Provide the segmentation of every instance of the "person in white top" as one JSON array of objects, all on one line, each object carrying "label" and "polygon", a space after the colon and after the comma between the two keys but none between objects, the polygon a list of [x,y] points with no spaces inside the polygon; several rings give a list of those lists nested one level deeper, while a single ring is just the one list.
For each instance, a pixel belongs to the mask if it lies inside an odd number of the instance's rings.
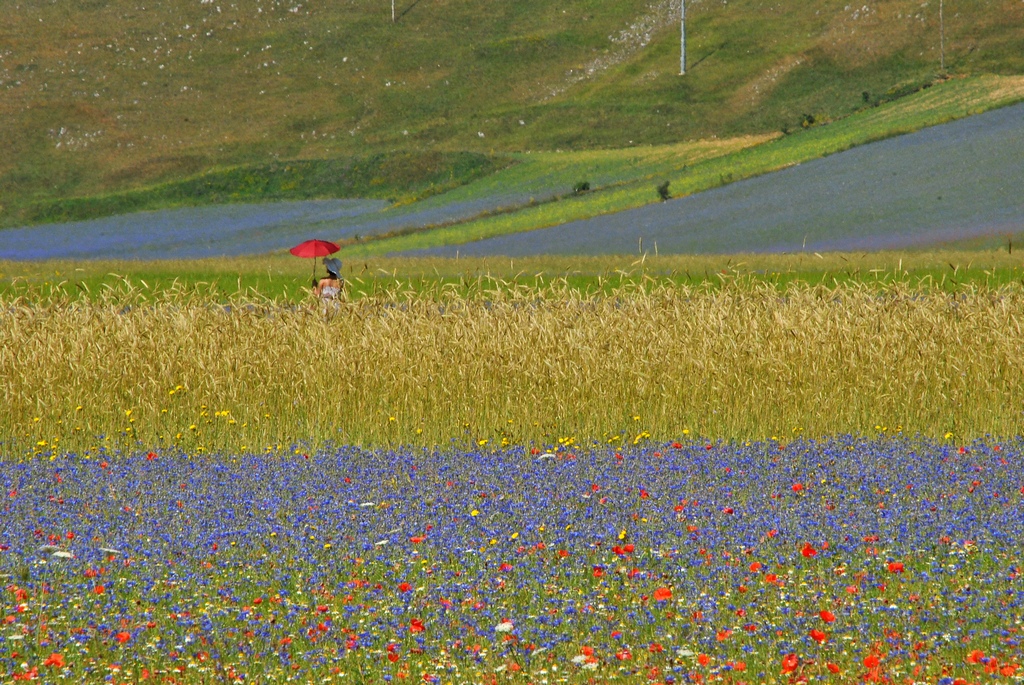
[{"label": "person in white top", "polygon": [[313,291],[316,296],[323,299],[336,299],[341,294],[344,284],[341,275],[341,264],[340,260],[333,258],[328,258],[323,260],[328,272],[328,276],[319,280],[313,287]]}]

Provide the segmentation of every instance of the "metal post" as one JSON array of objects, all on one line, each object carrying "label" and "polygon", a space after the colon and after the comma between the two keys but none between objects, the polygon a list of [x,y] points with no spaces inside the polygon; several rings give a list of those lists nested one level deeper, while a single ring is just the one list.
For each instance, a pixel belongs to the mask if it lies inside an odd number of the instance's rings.
[{"label": "metal post", "polygon": [[686,48],[685,41],[686,43],[685,20],[685,0],[680,0],[681,4],[681,42],[680,75],[686,75]]},{"label": "metal post", "polygon": [[940,68],[943,73],[945,72],[944,47],[944,28],[943,5],[943,0],[939,0],[939,7],[940,31]]},{"label": "metal post", "polygon": [[395,10],[395,0],[392,0],[391,5],[391,14],[392,22],[394,23],[396,19]]}]

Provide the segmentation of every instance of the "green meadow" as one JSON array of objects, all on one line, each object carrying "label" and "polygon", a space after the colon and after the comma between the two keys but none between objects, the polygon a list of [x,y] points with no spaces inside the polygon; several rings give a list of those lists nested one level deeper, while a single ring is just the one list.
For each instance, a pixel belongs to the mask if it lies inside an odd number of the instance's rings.
[{"label": "green meadow", "polygon": [[[781,288],[793,283],[827,286],[846,284],[881,288],[900,283],[920,290],[949,292],[1024,283],[1024,254],[1010,242],[969,248],[867,253],[824,253],[709,255],[639,255],[612,257],[442,258],[365,257],[344,259],[342,271],[348,297],[353,300],[390,292],[477,295],[485,291],[558,285],[583,295],[605,293],[621,286],[636,287],[678,285],[718,288],[730,284],[772,284]],[[283,254],[197,260],[0,262],[0,295],[27,301],[96,299],[125,289],[143,297],[158,297],[165,293],[186,291],[224,301],[241,296],[273,301],[301,302],[310,300],[310,261]]]}]

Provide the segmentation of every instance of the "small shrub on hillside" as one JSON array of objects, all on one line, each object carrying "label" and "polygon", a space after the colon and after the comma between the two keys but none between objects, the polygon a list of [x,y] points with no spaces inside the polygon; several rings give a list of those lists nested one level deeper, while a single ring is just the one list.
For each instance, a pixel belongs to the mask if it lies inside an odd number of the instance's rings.
[{"label": "small shrub on hillside", "polygon": [[669,190],[670,181],[666,181],[656,187],[656,189],[661,201],[668,201],[671,197]]}]

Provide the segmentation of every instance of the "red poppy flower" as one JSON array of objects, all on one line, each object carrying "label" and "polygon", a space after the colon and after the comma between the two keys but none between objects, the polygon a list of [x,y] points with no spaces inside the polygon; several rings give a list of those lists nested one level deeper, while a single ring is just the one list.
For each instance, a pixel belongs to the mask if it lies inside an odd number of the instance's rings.
[{"label": "red poppy flower", "polygon": [[890,562],[887,567],[889,572],[894,573],[900,573],[904,572],[904,564],[901,562]]},{"label": "red poppy flower", "polygon": [[702,653],[697,656],[698,663],[702,666],[707,666],[710,661],[710,657],[707,655]]},{"label": "red poppy flower", "polygon": [[425,632],[425,627],[423,623],[420,619],[414,618],[410,620],[410,632],[414,633]]},{"label": "red poppy flower", "polygon": [[834,622],[836,619],[835,615],[831,612],[827,610],[822,610],[819,615],[824,622],[829,623]]},{"label": "red poppy flower", "polygon": [[52,667],[63,668],[67,665],[64,656],[59,653],[53,653],[42,663],[46,667]]},{"label": "red poppy flower", "polygon": [[830,662],[826,664],[827,669],[833,674],[839,674],[840,670],[839,666]]},{"label": "red poppy flower", "polygon": [[749,568],[750,572],[755,573],[760,571],[763,567],[762,562],[755,561],[750,564]]},{"label": "red poppy flower", "polygon": [[392,663],[394,663],[398,661],[400,657],[396,652],[388,652],[387,655],[388,660]]},{"label": "red poppy flower", "polygon": [[796,654],[790,653],[785,656],[782,661],[782,669],[783,673],[790,673],[797,669],[799,665],[799,659]]},{"label": "red poppy flower", "polygon": [[981,662],[984,657],[984,653],[980,650],[975,649],[969,653],[965,659],[967,663],[976,664]]},{"label": "red poppy flower", "polygon": [[804,557],[809,558],[816,556],[817,552],[810,543],[805,543],[804,547],[801,549],[801,553]]},{"label": "red poppy flower", "polygon": [[793,492],[799,492],[803,490],[804,489],[804,485],[803,484],[798,482],[799,483],[794,483],[791,487]]},{"label": "red poppy flower", "polygon": [[880,663],[880,659],[877,655],[871,654],[864,659],[863,663],[865,667],[870,668],[874,668],[878,667]]},{"label": "red poppy flower", "polygon": [[649,646],[649,650],[652,654],[656,653],[660,653],[664,651],[664,647],[660,643],[652,642]]},{"label": "red poppy flower", "polygon": [[653,594],[653,598],[657,601],[663,601],[668,600],[672,598],[672,592],[670,588],[662,586],[656,589]]},{"label": "red poppy flower", "polygon": [[809,633],[810,637],[816,641],[821,644],[827,641],[827,635],[822,631],[815,629],[811,629]]},{"label": "red poppy flower", "polygon": [[101,595],[105,593],[105,589],[103,585],[98,585],[93,588],[92,592],[97,595]]},{"label": "red poppy flower", "polygon": [[118,642],[122,644],[128,642],[131,638],[131,634],[127,632],[121,632],[116,633],[115,637]]}]

